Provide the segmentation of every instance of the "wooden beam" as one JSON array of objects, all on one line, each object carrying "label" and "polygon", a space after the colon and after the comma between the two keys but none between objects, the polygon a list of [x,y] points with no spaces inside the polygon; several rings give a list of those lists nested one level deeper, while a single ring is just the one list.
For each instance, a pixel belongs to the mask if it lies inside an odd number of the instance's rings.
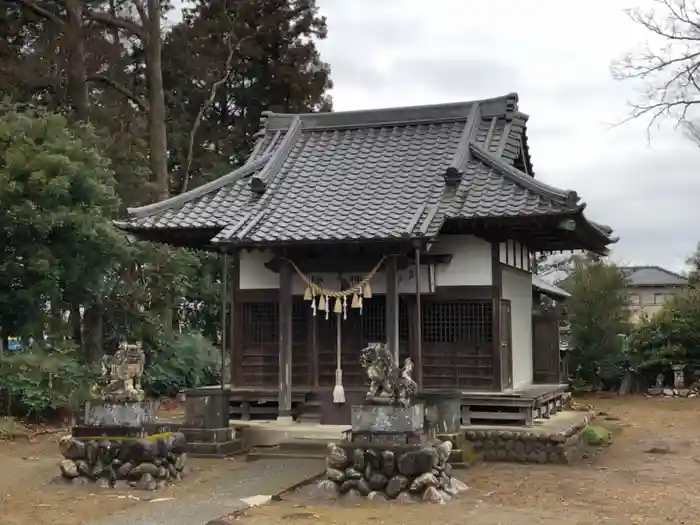
[{"label": "wooden beam", "polygon": [[386,326],[387,344],[394,353],[396,362],[398,363],[399,351],[399,304],[397,270],[397,256],[389,256],[385,263],[386,291]]},{"label": "wooden beam", "polygon": [[292,418],[291,393],[292,347],[292,267],[287,263],[280,266],[279,307],[279,392],[278,397],[279,419]]},{"label": "wooden beam", "polygon": [[[327,255],[318,257],[300,256],[291,258],[301,271],[308,273],[340,273],[369,272],[377,263],[381,257],[376,255],[345,255],[341,257],[337,255]],[[433,254],[421,253],[421,264],[442,264],[449,263],[452,258],[452,254]],[[414,265],[414,254],[397,256],[397,270],[403,270]],[[287,262],[282,257],[274,257],[266,263],[265,267],[275,273],[279,273],[279,268]]]}]

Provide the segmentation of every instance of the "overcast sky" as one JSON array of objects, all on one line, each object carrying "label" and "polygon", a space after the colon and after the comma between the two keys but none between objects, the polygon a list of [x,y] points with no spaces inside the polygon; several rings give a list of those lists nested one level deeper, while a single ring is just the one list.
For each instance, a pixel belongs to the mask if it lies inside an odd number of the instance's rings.
[{"label": "overcast sky", "polygon": [[677,270],[683,269],[685,259],[700,238],[700,179],[697,175],[700,150],[670,126],[654,132],[651,144],[647,142],[646,122],[636,122],[610,129],[628,114],[627,101],[634,97],[636,87],[611,80],[609,62],[643,42],[648,36],[627,18],[623,9],[651,4],[649,0],[430,0],[316,0],[328,20],[329,38],[319,44],[323,60],[330,63],[335,87],[332,93],[336,110],[450,102],[520,93],[520,110],[530,115],[528,136],[536,177],[558,187],[576,190],[588,206],[585,212],[590,219],[611,225],[622,239],[613,249],[613,259],[625,264],[654,264]]}]

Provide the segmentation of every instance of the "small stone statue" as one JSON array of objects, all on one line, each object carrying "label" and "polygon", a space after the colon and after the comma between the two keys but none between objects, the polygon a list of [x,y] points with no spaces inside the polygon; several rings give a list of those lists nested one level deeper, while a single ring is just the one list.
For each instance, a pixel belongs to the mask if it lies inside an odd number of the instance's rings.
[{"label": "small stone statue", "polygon": [[143,400],[145,394],[140,382],[145,363],[145,355],[142,348],[142,343],[129,344],[125,341],[121,342],[117,351],[112,357],[106,356],[102,359],[102,370],[106,385],[103,389],[102,396],[105,401],[114,402],[138,402]]},{"label": "small stone statue", "polygon": [[399,368],[393,354],[385,344],[381,343],[371,345],[361,350],[360,364],[367,375],[369,383],[369,389],[366,395],[367,401],[381,403],[401,404],[405,406],[410,405],[411,401],[417,390],[417,384],[412,378],[413,364],[410,358],[405,358],[403,368]]}]

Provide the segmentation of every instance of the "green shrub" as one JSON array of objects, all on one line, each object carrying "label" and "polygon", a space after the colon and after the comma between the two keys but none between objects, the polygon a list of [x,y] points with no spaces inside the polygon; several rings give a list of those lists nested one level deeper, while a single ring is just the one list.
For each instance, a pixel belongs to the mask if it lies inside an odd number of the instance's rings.
[{"label": "green shrub", "polygon": [[27,351],[2,355],[0,359],[0,390],[5,397],[4,402],[5,413],[40,418],[51,418],[58,410],[67,409],[74,411],[79,409],[85,401],[93,397],[92,389],[99,377],[99,371],[96,367],[85,365],[79,358],[79,349],[68,340],[53,346],[35,343]]},{"label": "green shrub", "polygon": [[587,445],[594,446],[602,446],[610,444],[612,440],[612,437],[609,431],[603,427],[595,425],[587,425],[582,432],[582,438]]},{"label": "green shrub", "polygon": [[153,397],[173,396],[181,389],[218,384],[220,375],[221,363],[220,349],[215,347],[210,341],[198,333],[185,333],[167,337],[158,342],[157,348],[148,349],[147,362],[143,377],[143,385],[147,395]]}]

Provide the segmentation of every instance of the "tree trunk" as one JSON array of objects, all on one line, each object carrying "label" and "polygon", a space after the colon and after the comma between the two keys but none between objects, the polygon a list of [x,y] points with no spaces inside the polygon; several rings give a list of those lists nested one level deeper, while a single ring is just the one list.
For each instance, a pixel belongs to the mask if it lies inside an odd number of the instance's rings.
[{"label": "tree trunk", "polygon": [[148,116],[148,126],[150,153],[150,164],[153,180],[158,184],[160,197],[164,199],[169,196],[169,180],[167,162],[167,148],[166,109],[162,73],[162,59],[161,17],[159,0],[148,0],[148,26],[146,30],[146,55],[148,98],[150,109]]},{"label": "tree trunk", "polygon": [[73,341],[76,345],[81,346],[83,337],[82,336],[82,323],[80,311],[80,305],[71,305],[70,314],[70,321]]},{"label": "tree trunk", "polygon": [[83,345],[85,358],[88,363],[93,363],[98,361],[102,358],[104,351],[103,321],[102,306],[99,301],[87,306],[84,313],[83,322],[84,327],[83,338]]},{"label": "tree trunk", "polygon": [[66,0],[66,17],[65,32],[68,45],[68,56],[69,60],[68,71],[68,93],[74,116],[77,121],[89,122],[89,99],[85,61],[85,52],[81,6],[79,0]]}]

